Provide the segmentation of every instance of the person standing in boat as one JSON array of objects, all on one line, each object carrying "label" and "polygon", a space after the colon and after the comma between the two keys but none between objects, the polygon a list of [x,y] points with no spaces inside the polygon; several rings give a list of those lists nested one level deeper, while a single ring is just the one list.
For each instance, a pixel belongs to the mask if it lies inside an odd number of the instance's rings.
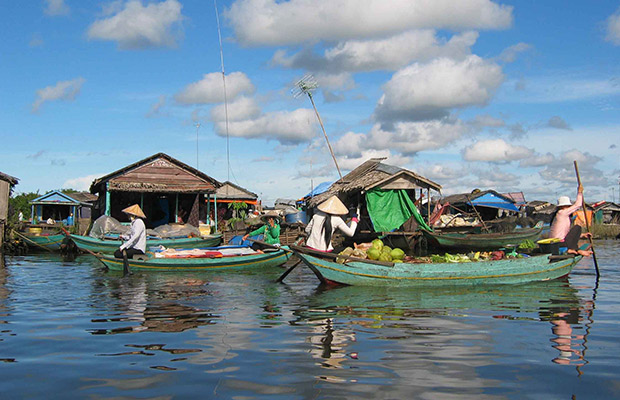
[{"label": "person standing in boat", "polygon": [[562,240],[567,248],[567,253],[572,254],[579,254],[585,256],[591,256],[592,250],[581,250],[578,243],[580,238],[587,239],[591,234],[589,233],[581,234],[582,227],[578,225],[571,226],[571,215],[579,209],[583,203],[583,188],[580,184],[578,187],[578,194],[575,202],[572,205],[568,196],[562,196],[558,198],[557,209],[555,216],[552,221],[549,236],[549,238],[556,238]]},{"label": "person standing in boat", "polygon": [[135,204],[122,210],[126,214],[128,215],[131,221],[129,236],[124,235],[120,235],[120,238],[125,241],[113,255],[117,258],[123,258],[123,251],[126,251],[127,257],[130,258],[134,255],[139,254],[145,254],[146,248],[146,228],[143,220],[146,216],[141,209],[138,204]]},{"label": "person standing in boat", "polygon": [[308,235],[306,242],[306,246],[317,250],[329,252],[333,250],[331,239],[335,230],[338,229],[346,235],[352,237],[355,233],[358,223],[359,207],[357,213],[353,217],[349,226],[345,223],[341,216],[346,215],[350,212],[335,194],[317,206],[317,211],[308,224],[305,231]]},{"label": "person standing in boat", "polygon": [[[280,236],[281,226],[280,228],[281,216],[276,212],[269,212],[259,217],[265,223],[261,227],[243,236],[243,241],[247,240],[248,237],[263,234],[264,236],[263,241],[268,244],[276,246],[280,246]],[[262,246],[256,246],[253,243],[252,247],[256,249],[260,248]]]}]

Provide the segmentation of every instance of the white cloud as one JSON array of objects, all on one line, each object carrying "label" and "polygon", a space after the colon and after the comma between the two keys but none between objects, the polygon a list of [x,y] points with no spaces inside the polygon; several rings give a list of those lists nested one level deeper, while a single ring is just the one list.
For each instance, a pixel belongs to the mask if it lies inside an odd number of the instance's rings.
[{"label": "white cloud", "polygon": [[512,7],[496,4],[488,0],[463,0],[456,2],[449,0],[359,0],[355,1],[341,0],[293,0],[285,2],[274,0],[241,0],[232,4],[225,14],[234,29],[237,39],[244,45],[281,45],[298,44],[308,41],[380,38],[415,29],[442,29],[457,30],[502,29],[510,27],[512,23]]},{"label": "white cloud", "polygon": [[555,156],[549,152],[545,154],[534,154],[529,157],[524,159],[520,161],[519,166],[522,167],[538,167],[545,166],[551,164],[555,161]]},{"label": "white cloud", "polygon": [[398,166],[406,164],[410,162],[410,158],[409,157],[393,154],[389,150],[385,150],[367,149],[369,150],[364,150],[356,157],[337,157],[338,163],[341,171],[349,170],[348,171],[355,169],[364,162],[372,158],[386,158],[385,163],[392,165]]},{"label": "white cloud", "polygon": [[480,161],[496,163],[506,163],[512,161],[520,160],[531,156],[534,152],[533,150],[525,147],[510,144],[501,139],[494,139],[479,141],[463,149],[462,153],[463,157],[466,161]]},{"label": "white cloud", "polygon": [[[261,113],[261,109],[254,98],[242,96],[229,104],[227,108],[228,118],[229,121],[239,121],[251,119],[258,117]],[[225,104],[221,104],[211,109],[211,120],[220,122],[226,120],[226,108]]]},{"label": "white cloud", "polygon": [[526,87],[522,81],[514,81],[510,84],[505,86],[506,90],[502,90],[496,99],[503,103],[558,103],[583,100],[620,94],[620,86],[617,81],[617,78],[604,79],[575,76],[567,76],[558,72],[557,74],[528,79]]},{"label": "white cloud", "polygon": [[528,44],[522,42],[515,45],[509,47],[503,50],[501,54],[498,57],[499,60],[506,63],[511,63],[515,61],[519,53],[529,50],[532,46]]},{"label": "white cloud", "polygon": [[552,116],[547,123],[547,126],[558,129],[569,130],[573,130],[570,126],[565,120],[558,116]]},{"label": "white cloud", "polygon": [[606,40],[616,45],[620,45],[620,8],[607,19],[606,34]]},{"label": "white cloud", "polygon": [[[318,124],[313,110],[305,109],[298,109],[290,112],[274,112],[266,113],[256,118],[240,121],[229,121],[228,128],[228,132],[230,136],[234,137],[271,139],[276,140],[283,144],[295,144],[308,141],[317,135],[316,125]],[[226,127],[224,121],[219,121],[215,123],[217,135],[226,136]]]},{"label": "white cloud", "polygon": [[426,61],[439,57],[445,57],[455,59],[463,59],[471,53],[470,48],[476,41],[478,37],[478,32],[466,32],[452,37],[448,42],[444,43],[437,39],[434,30],[417,30],[402,33],[391,37],[372,40],[357,40],[345,41],[332,48],[327,49],[323,56],[313,53],[309,48],[289,56],[282,50],[277,51],[271,61],[275,64],[294,69],[306,69],[314,71],[344,71],[353,72],[387,70],[391,71],[400,69],[415,61]]},{"label": "white cloud", "polygon": [[146,115],[146,117],[150,117],[149,118],[158,116],[166,114],[162,111],[165,106],[166,103],[166,99],[164,95],[160,95],[157,102],[151,106],[150,110],[149,111]]},{"label": "white cloud", "polygon": [[475,55],[471,55],[461,61],[444,58],[437,59],[425,64],[416,63],[397,72],[384,86],[384,93],[378,102],[375,112],[376,118],[381,121],[402,120],[418,120],[440,118],[448,115],[449,109],[486,104],[491,98],[503,81],[504,77],[501,68],[496,64],[490,63]]},{"label": "white cloud", "polygon": [[172,47],[176,45],[177,39],[182,33],[180,24],[183,19],[181,12],[182,5],[176,0],[167,0],[163,2],[153,3],[143,6],[140,0],[131,0],[126,3],[124,8],[116,11],[115,15],[97,21],[90,25],[87,34],[90,39],[94,39],[116,41],[120,49],[141,49],[157,47]]},{"label": "white cloud", "polygon": [[65,4],[64,0],[44,0],[46,6],[44,9],[45,14],[52,16],[64,15],[68,15],[70,11],[69,7]]},{"label": "white cloud", "polygon": [[85,81],[81,76],[72,80],[59,82],[54,86],[50,86],[37,90],[37,98],[33,104],[31,110],[34,113],[38,112],[41,106],[45,103],[51,101],[58,100],[73,101],[80,92],[81,88]]},{"label": "white cloud", "polygon": [[[224,86],[221,73],[214,72],[214,73],[205,74],[202,80],[189,84],[180,92],[174,96],[177,102],[183,104],[205,104],[224,103],[225,99]],[[250,94],[255,91],[255,87],[247,76],[241,72],[234,72],[226,75],[226,96],[229,101],[233,100],[238,96],[242,94]]]},{"label": "white cloud", "polygon": [[88,191],[93,181],[98,178],[106,174],[102,173],[100,174],[94,174],[81,177],[74,178],[66,180],[62,185],[62,188],[73,189],[80,191]]},{"label": "white cloud", "polygon": [[372,149],[376,151],[389,150],[393,153],[409,156],[421,151],[441,148],[459,139],[470,128],[460,121],[442,120],[419,122],[403,122],[395,124],[392,130],[386,130],[376,123],[367,134],[348,132],[333,144],[334,150],[339,156],[356,157]]}]

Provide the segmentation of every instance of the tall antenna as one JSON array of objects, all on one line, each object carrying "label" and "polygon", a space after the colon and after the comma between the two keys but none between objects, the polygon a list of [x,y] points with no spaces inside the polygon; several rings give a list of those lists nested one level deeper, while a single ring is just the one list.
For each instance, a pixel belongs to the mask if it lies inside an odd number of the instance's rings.
[{"label": "tall antenna", "polygon": [[312,75],[308,74],[303,77],[303,78],[296,82],[295,87],[291,91],[294,97],[299,97],[304,94],[308,95],[311,102],[321,127],[331,155],[336,167],[341,181],[342,179],[342,175],[340,169],[338,165],[333,151],[320,116],[316,107],[315,103],[313,99],[312,92],[314,89],[318,88],[318,84]]},{"label": "tall antenna", "polygon": [[196,123],[195,125],[196,129],[196,153],[197,159],[196,168],[198,171],[199,167],[199,148],[198,143],[199,138],[198,131],[201,125],[200,123]]},{"label": "tall antenna", "polygon": [[217,23],[219,44],[220,48],[221,68],[223,84],[224,96],[225,119],[226,137],[226,144],[227,166],[227,179],[230,183],[230,161],[229,138],[228,108],[227,99],[227,95],[225,73],[222,41],[220,23],[218,9],[216,0],[214,0],[215,14]]}]

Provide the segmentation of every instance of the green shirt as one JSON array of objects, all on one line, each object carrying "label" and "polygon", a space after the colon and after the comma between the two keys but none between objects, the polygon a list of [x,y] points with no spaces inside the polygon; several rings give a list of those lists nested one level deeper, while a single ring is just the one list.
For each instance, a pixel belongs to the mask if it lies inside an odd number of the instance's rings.
[{"label": "green shirt", "polygon": [[249,233],[249,236],[253,236],[261,234],[264,234],[264,242],[268,244],[279,244],[280,242],[279,238],[280,234],[280,225],[275,223],[274,228],[267,224],[262,226],[254,231]]}]

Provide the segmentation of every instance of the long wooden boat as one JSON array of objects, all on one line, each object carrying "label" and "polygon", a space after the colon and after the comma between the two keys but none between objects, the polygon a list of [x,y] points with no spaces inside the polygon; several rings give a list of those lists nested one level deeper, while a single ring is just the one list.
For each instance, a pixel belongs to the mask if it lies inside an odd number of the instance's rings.
[{"label": "long wooden boat", "polygon": [[[160,239],[153,239],[147,238],[146,244],[147,250],[152,247],[157,247],[162,246],[168,248],[198,248],[218,246],[221,242],[222,238],[222,234],[213,234],[203,237]],[[122,240],[101,239],[88,236],[76,235],[71,234],[70,237],[80,249],[92,251],[93,252],[112,253],[122,245]]]},{"label": "long wooden boat", "polygon": [[510,232],[500,233],[441,233],[421,230],[431,246],[450,250],[455,249],[483,251],[500,249],[509,245],[517,245],[526,240],[535,241],[539,239],[543,231],[543,224],[540,222],[531,228],[520,228]]},{"label": "long wooden boat", "polygon": [[312,270],[322,283],[356,285],[381,286],[392,285],[401,286],[462,285],[493,284],[514,284],[555,279],[569,274],[574,266],[582,257],[578,256],[556,256],[545,254],[530,257],[461,263],[391,263],[357,259],[350,259],[343,264],[337,263],[333,254],[320,252],[297,246],[290,246],[295,254]]},{"label": "long wooden boat", "polygon": [[55,234],[26,234],[24,233],[19,235],[31,248],[37,249],[44,248],[51,251],[55,251],[60,250],[62,244],[65,239],[65,235],[61,233]]},{"label": "long wooden boat", "polygon": [[[218,270],[241,269],[251,269],[267,267],[275,267],[284,264],[292,255],[287,246],[279,249],[272,249],[259,253],[240,255],[213,257],[169,258],[157,258],[153,252],[147,252],[146,257],[140,257],[144,259],[128,259],[128,265],[130,270],[157,271],[199,271]],[[123,260],[110,255],[98,253],[94,255],[105,265],[112,270],[123,270]],[[216,252],[220,249],[241,248],[245,246],[222,246],[205,249]]]}]

